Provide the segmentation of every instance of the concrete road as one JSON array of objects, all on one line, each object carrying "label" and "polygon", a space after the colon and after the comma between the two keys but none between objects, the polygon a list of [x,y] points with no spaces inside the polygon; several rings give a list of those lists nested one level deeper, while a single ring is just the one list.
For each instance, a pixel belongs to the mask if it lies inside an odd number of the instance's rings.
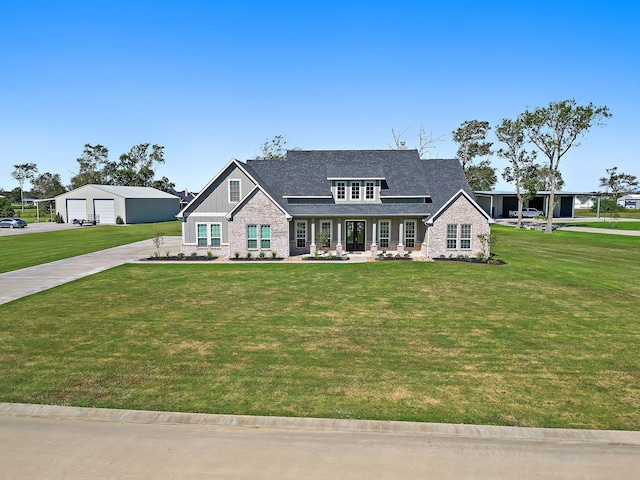
[{"label": "concrete road", "polygon": [[[199,416],[187,415],[194,423],[170,424],[161,413],[155,412],[156,422],[136,423],[136,413],[126,412],[119,415],[132,421],[110,421],[59,415],[34,417],[22,416],[0,412],[0,478],[13,479],[187,479],[213,478],[226,479],[468,479],[596,479],[637,480],[640,476],[640,439],[637,432],[619,437],[632,441],[620,444],[606,434],[599,438],[597,433],[589,440],[564,430],[562,435],[537,434],[543,429],[504,429],[505,437],[511,437],[516,430],[532,430],[520,434],[530,438],[501,438],[499,427],[484,427],[492,429],[488,438],[482,427],[448,426],[420,431],[410,422],[405,429],[402,422],[319,421],[317,429],[309,425],[309,419],[275,419],[270,422],[274,427],[229,426],[200,422]],[[377,432],[369,427],[372,423],[379,427]],[[328,422],[332,422],[330,429],[322,429]],[[450,434],[432,433],[442,430]]]}]

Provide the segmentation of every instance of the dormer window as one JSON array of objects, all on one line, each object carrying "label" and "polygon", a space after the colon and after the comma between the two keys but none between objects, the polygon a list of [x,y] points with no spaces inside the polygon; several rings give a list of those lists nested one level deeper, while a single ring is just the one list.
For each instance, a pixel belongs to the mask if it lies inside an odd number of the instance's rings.
[{"label": "dormer window", "polygon": [[374,182],[366,182],[365,193],[365,199],[368,200],[373,200],[374,198]]},{"label": "dormer window", "polygon": [[373,178],[333,178],[329,177],[333,199],[337,202],[343,203],[344,202],[349,203],[353,202],[364,203],[380,203],[380,192],[382,180]]},{"label": "dormer window", "polygon": [[357,182],[352,182],[351,185],[351,200],[359,200],[360,198],[360,184]]}]

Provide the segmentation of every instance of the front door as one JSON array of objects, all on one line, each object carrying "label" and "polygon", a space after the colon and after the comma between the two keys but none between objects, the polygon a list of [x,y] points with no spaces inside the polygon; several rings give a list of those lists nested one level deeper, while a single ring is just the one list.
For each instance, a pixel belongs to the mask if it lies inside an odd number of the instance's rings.
[{"label": "front door", "polygon": [[365,221],[346,221],[346,247],[347,251],[365,251]]}]

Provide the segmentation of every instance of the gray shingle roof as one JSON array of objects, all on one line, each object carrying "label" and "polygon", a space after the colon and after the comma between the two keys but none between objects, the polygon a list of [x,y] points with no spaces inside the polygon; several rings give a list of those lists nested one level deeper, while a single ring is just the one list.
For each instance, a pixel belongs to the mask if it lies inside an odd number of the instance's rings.
[{"label": "gray shingle roof", "polygon": [[[410,214],[415,215],[432,214],[461,189],[473,196],[459,161],[455,159],[420,159],[417,150],[353,150],[303,151],[288,151],[285,160],[247,160],[246,169],[290,215],[397,215]],[[399,196],[430,196],[433,203],[353,204],[348,203],[332,204],[288,204],[284,196],[331,196],[331,185],[329,178],[362,179],[371,178],[384,179],[386,188],[381,189],[381,198]]]}]

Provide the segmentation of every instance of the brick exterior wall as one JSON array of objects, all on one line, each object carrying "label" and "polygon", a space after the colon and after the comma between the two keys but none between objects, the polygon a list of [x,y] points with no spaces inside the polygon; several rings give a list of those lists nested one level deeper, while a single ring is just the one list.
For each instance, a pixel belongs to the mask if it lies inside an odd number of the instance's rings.
[{"label": "brick exterior wall", "polygon": [[[272,252],[276,252],[278,257],[284,258],[289,256],[289,222],[282,211],[261,191],[256,191],[239,210],[228,225],[229,245],[229,254],[232,259],[237,251],[241,257],[246,257],[249,251],[255,257],[259,256],[260,251],[264,251],[267,257],[271,257]],[[260,249],[260,225],[271,225],[271,249]],[[256,225],[258,232],[258,249],[247,250],[247,225]]]},{"label": "brick exterior wall", "polygon": [[[445,257],[463,255],[471,257],[475,257],[480,252],[484,253],[483,246],[478,238],[479,234],[490,234],[490,225],[486,217],[476,209],[469,200],[463,195],[456,200],[435,220],[433,225],[428,228],[423,249],[423,253],[430,258],[437,258],[441,256]],[[454,224],[458,225],[458,233],[460,224],[471,224],[471,249],[460,249],[459,235],[457,243],[456,249],[447,249],[447,224]]]}]

